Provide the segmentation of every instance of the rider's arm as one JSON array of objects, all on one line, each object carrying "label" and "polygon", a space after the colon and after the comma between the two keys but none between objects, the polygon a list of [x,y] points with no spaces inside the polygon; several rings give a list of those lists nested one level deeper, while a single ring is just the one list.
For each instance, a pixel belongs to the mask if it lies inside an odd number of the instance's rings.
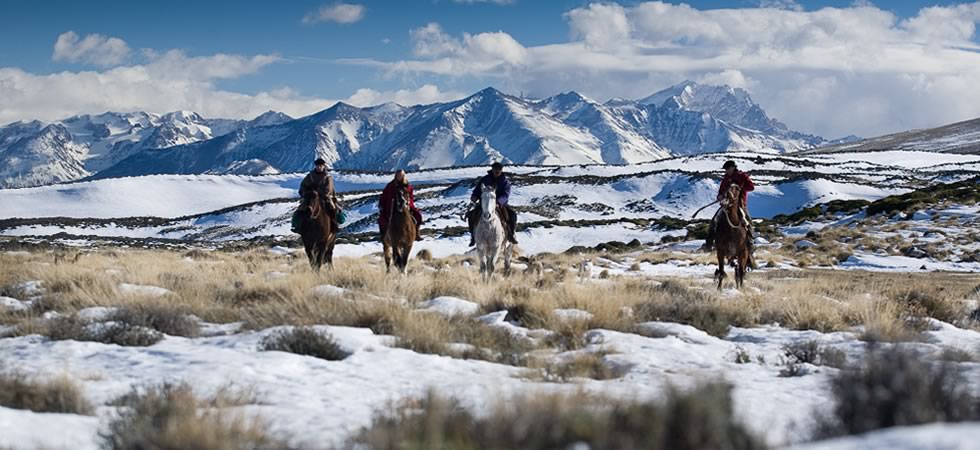
[{"label": "rider's arm", "polygon": [[475,202],[479,200],[482,194],[482,190],[481,188],[482,184],[482,180],[478,181],[471,195],[471,202]]},{"label": "rider's arm", "polygon": [[500,194],[498,195],[497,202],[502,205],[507,205],[509,200],[509,196],[511,191],[511,185],[508,178],[504,177],[502,181],[501,180]]},{"label": "rider's arm", "polygon": [[749,192],[753,191],[755,186],[753,182],[750,178],[747,173],[743,173],[743,177],[742,188],[743,192]]}]

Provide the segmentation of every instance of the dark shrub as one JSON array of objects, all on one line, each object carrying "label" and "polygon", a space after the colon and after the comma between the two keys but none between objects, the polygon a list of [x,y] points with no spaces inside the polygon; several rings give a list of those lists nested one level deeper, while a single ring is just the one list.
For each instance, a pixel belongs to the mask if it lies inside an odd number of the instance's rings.
[{"label": "dark shrub", "polygon": [[154,330],[121,322],[99,323],[93,323],[74,315],[62,316],[49,320],[45,325],[44,334],[52,340],[66,340],[89,341],[126,346],[149,346],[158,342],[163,338],[162,334]]},{"label": "dark shrub", "polygon": [[261,351],[281,351],[333,361],[345,359],[349,354],[341,349],[332,338],[309,327],[297,327],[289,330],[280,331],[266,336],[259,345]]},{"label": "dark shrub", "polygon": [[947,362],[937,362],[933,364],[923,360],[923,355],[898,347],[887,350],[874,350],[869,353],[862,364],[846,368],[832,381],[831,390],[835,403],[832,416],[820,419],[816,437],[827,437],[862,433],[887,427],[914,425],[935,422],[954,422],[980,419],[979,403],[960,374]]},{"label": "dark shrub", "polygon": [[190,316],[189,310],[178,306],[151,303],[145,304],[126,305],[119,308],[110,316],[110,320],[133,326],[143,327],[155,330],[168,335],[188,337],[198,337],[200,330],[198,321]]}]

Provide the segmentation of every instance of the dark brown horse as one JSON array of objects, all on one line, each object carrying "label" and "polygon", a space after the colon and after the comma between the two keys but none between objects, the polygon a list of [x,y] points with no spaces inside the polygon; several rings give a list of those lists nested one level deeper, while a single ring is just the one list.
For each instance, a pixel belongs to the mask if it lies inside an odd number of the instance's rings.
[{"label": "dark brown horse", "polygon": [[336,241],[337,231],[334,220],[331,216],[330,210],[316,191],[311,191],[304,198],[300,208],[306,212],[301,219],[299,229],[300,233],[310,264],[314,271],[318,272],[324,263],[332,268],[332,257]]},{"label": "dark brown horse", "polygon": [[400,185],[393,199],[388,222],[383,238],[383,250],[387,271],[390,272],[392,260],[397,268],[402,274],[406,273],[409,256],[418,232],[418,228],[411,211],[407,190],[404,185]]},{"label": "dark brown horse", "polygon": [[718,282],[718,289],[721,289],[723,280],[727,277],[725,270],[726,263],[730,263],[734,267],[736,288],[742,287],[749,259],[749,250],[747,240],[749,225],[741,210],[741,188],[733,183],[721,201],[721,210],[718,216],[715,241],[717,252],[718,268],[714,274]]}]

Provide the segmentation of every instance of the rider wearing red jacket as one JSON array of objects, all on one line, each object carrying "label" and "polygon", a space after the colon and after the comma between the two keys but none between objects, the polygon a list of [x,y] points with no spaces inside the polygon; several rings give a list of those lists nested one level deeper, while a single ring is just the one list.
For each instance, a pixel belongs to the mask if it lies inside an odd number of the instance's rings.
[{"label": "rider wearing red jacket", "polygon": [[[749,241],[748,244],[751,250],[752,240],[752,235],[751,218],[748,211],[747,204],[747,200],[748,192],[753,191],[755,186],[747,173],[738,170],[736,163],[731,160],[724,162],[723,168],[726,172],[722,179],[716,199],[719,202],[724,198],[728,190],[733,183],[741,187],[741,206],[749,225],[747,228]],[[705,242],[703,249],[709,252],[713,251],[713,247],[717,223],[721,209],[719,209],[719,213],[716,213],[709,225],[708,235]],[[751,264],[755,266],[754,259]]]},{"label": "rider wearing red jacket", "polygon": [[[420,227],[423,222],[420,210],[415,205],[413,187],[408,181],[404,170],[399,170],[395,172],[394,179],[385,186],[379,200],[379,213],[378,222],[381,239],[384,239],[394,199],[399,186],[404,186],[408,196],[409,206],[419,231]],[[422,241],[420,232],[416,232],[416,241]]]}]

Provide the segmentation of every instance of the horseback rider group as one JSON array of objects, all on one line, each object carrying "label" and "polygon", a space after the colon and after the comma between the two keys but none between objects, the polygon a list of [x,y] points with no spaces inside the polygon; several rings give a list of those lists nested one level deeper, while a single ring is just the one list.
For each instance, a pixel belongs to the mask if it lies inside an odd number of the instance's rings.
[{"label": "horseback rider group", "polygon": [[[497,211],[505,225],[508,242],[516,244],[517,212],[508,204],[511,191],[511,183],[504,171],[502,162],[494,162],[488,172],[476,184],[471,194],[471,204],[465,215],[471,236],[469,246],[475,246],[473,232],[480,219],[479,208],[475,207],[481,197],[483,186],[491,187],[495,190],[497,202]],[[312,192],[316,191],[336,225],[338,225],[338,216],[342,217],[342,209],[336,198],[333,180],[326,169],[326,163],[321,157],[314,162],[314,168],[301,182],[299,192],[302,199]],[[417,227],[422,225],[423,219],[420,211],[415,204],[413,185],[409,183],[404,170],[397,170],[392,180],[385,186],[378,203],[379,213],[378,221],[380,236],[384,237],[391,210],[392,201],[399,188],[403,188],[408,195],[409,206]],[[742,218],[747,225],[748,245],[751,254],[753,236],[750,216],[747,206],[747,194],[755,189],[755,185],[747,173],[740,171],[734,161],[728,160],[723,165],[724,173],[716,199],[719,203],[733,184],[740,188]],[[723,210],[719,209],[709,223],[708,235],[701,250],[709,252],[713,251],[718,221]],[[297,233],[301,211],[297,210],[293,217],[293,231]],[[754,258],[750,258],[750,265],[755,268]],[[421,240],[421,234],[417,233],[416,240]]]}]

